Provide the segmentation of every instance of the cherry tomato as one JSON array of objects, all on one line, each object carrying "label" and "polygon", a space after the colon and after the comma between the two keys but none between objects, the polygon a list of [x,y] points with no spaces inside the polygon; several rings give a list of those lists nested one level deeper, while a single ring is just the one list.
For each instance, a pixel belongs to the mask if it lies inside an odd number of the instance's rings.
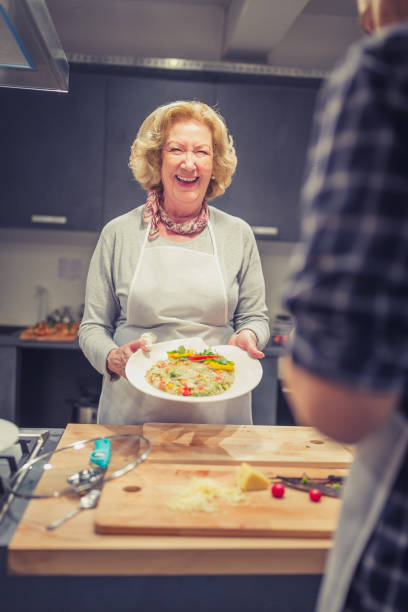
[{"label": "cherry tomato", "polygon": [[274,498],[279,498],[283,497],[285,490],[285,488],[283,484],[278,482],[276,484],[275,482],[271,488],[271,492]]},{"label": "cherry tomato", "polygon": [[322,492],[318,489],[314,488],[309,491],[309,496],[311,501],[316,502],[320,501],[320,500],[322,496]]}]

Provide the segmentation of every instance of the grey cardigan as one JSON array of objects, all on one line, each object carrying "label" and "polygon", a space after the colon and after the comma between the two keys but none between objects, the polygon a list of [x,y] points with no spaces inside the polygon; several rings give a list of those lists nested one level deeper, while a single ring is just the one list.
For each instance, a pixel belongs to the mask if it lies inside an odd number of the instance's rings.
[{"label": "grey cardigan", "polygon": [[[110,221],[103,229],[91,260],[87,279],[84,314],[79,331],[79,345],[89,361],[101,374],[106,374],[106,359],[109,352],[118,346],[113,338],[116,329],[125,324],[127,317],[127,302],[129,290],[143,242],[147,226],[142,219],[143,205]],[[258,348],[262,349],[269,340],[269,323],[265,301],[265,287],[260,258],[253,232],[247,222],[209,205],[210,219],[214,231],[220,263],[228,298],[230,326],[237,332],[245,328],[253,330],[258,339]],[[208,252],[212,247],[207,228],[197,237],[187,242],[178,243],[166,241],[166,246],[189,248]],[[161,237],[148,244],[148,248],[154,248],[156,244],[163,244]]]}]

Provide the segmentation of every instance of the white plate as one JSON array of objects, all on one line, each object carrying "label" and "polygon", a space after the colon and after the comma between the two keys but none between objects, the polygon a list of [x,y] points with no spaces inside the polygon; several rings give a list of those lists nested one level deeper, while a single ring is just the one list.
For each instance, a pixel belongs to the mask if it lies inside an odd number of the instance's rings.
[{"label": "white plate", "polygon": [[0,452],[4,451],[14,444],[18,440],[19,432],[17,426],[13,423],[4,419],[0,419]]},{"label": "white plate", "polygon": [[[214,402],[238,397],[250,391],[257,386],[262,377],[263,371],[259,360],[250,357],[246,351],[234,346],[226,345],[209,346],[200,338],[186,338],[154,344],[150,353],[145,353],[140,349],[130,357],[126,365],[126,374],[130,383],[139,390],[151,396],[172,401],[192,403]],[[176,350],[181,345],[196,351],[201,351],[207,348],[211,348],[235,363],[235,381],[227,391],[218,395],[199,397],[173,395],[155,388],[145,380],[145,375],[148,369],[158,361],[168,358],[167,351]]]}]

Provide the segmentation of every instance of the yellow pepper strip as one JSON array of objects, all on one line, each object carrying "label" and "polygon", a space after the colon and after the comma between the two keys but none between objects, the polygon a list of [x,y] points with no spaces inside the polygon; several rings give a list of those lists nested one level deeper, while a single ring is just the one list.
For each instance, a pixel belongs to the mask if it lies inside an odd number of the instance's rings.
[{"label": "yellow pepper strip", "polygon": [[170,352],[168,353],[168,357],[171,358],[176,359],[182,357],[184,357],[195,354],[193,350],[189,350],[184,353]]},{"label": "yellow pepper strip", "polygon": [[206,364],[209,368],[219,370],[224,370],[233,371],[234,369],[234,364],[220,364],[213,361],[206,361]]}]

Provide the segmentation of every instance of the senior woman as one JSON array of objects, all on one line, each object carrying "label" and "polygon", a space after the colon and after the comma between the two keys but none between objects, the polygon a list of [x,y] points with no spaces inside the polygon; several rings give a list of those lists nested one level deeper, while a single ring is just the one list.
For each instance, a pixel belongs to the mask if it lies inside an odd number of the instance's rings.
[{"label": "senior woman", "polygon": [[199,336],[210,346],[228,343],[239,347],[255,358],[263,358],[262,349],[270,338],[261,262],[253,234],[247,223],[208,204],[209,200],[221,195],[230,184],[237,162],[233,142],[221,115],[206,104],[196,101],[177,101],[157,108],[143,122],[132,146],[129,164],[135,178],[148,193],[146,203],[111,221],[104,227],[90,263],[86,291],[84,315],[79,330],[79,343],[86,357],[104,377],[98,412],[98,423],[137,424],[150,421],[252,424],[251,393],[232,400],[201,403],[159,400],[137,390],[126,379],[125,368],[127,360],[137,349],[150,350],[141,336],[152,331],[159,342]]}]

